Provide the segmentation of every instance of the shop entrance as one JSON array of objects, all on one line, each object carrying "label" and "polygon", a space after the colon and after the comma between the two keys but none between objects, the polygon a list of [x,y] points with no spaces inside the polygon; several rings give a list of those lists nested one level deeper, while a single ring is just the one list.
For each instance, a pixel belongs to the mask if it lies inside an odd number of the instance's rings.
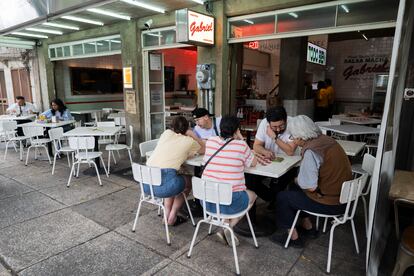
[{"label": "shop entrance", "polygon": [[197,47],[183,47],[161,49],[143,52],[143,60],[144,68],[143,72],[145,105],[146,136],[146,140],[157,139],[161,134],[170,124],[172,117],[177,115],[181,115],[191,119],[191,112],[195,107],[197,103],[197,86],[195,77],[197,61]]}]

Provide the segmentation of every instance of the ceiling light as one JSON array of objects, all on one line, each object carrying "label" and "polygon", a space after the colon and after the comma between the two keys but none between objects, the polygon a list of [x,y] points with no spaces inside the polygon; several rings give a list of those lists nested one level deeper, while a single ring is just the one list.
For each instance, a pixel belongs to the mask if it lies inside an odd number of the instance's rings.
[{"label": "ceiling light", "polygon": [[340,5],[341,8],[347,13],[349,13],[349,9],[344,5]]},{"label": "ceiling light", "polygon": [[139,2],[132,0],[120,0],[123,2],[133,5],[150,10],[152,10],[161,13],[165,13],[165,10],[161,8],[151,5],[140,2]]},{"label": "ceiling light", "polygon": [[46,33],[61,35],[64,33],[60,31],[46,29],[38,28],[26,28],[27,31],[41,32]]},{"label": "ceiling light", "polygon": [[192,1],[197,3],[200,4],[204,4],[204,1],[202,0],[192,0]]},{"label": "ceiling light", "polygon": [[46,23],[42,23],[43,25],[59,28],[74,30],[80,30],[79,27],[69,25],[54,23],[48,22],[44,22]]},{"label": "ceiling light", "polygon": [[154,33],[148,33],[144,34],[147,35],[157,37],[162,37],[162,35]]},{"label": "ceiling light", "polygon": [[[96,42],[96,45],[101,46],[103,46],[105,44]],[[85,43],[87,44],[95,46],[95,43]]]},{"label": "ceiling light", "polygon": [[292,12],[287,14],[289,14],[289,15],[295,18],[298,18],[299,17],[297,13]]},{"label": "ceiling light", "polygon": [[121,41],[117,40],[105,40],[112,43],[121,43]]},{"label": "ceiling light", "polygon": [[362,34],[362,37],[366,40],[368,41],[368,39],[366,35],[364,34]]},{"label": "ceiling light", "polygon": [[116,13],[109,11],[104,10],[100,9],[92,8],[91,9],[87,9],[87,11],[94,13],[105,15],[109,16],[126,20],[130,20],[132,18],[129,16],[127,16]]},{"label": "ceiling light", "polygon": [[33,34],[21,32],[14,32],[11,34],[15,35],[24,36],[30,37],[43,38],[47,38],[49,37],[45,35]]},{"label": "ceiling light", "polygon": [[80,22],[87,23],[95,25],[103,26],[104,24],[103,22],[92,20],[87,19],[79,17],[71,16],[62,16],[61,18],[74,21]]},{"label": "ceiling light", "polygon": [[250,24],[254,24],[255,23],[251,20],[248,20],[247,19],[243,20],[243,21]]}]

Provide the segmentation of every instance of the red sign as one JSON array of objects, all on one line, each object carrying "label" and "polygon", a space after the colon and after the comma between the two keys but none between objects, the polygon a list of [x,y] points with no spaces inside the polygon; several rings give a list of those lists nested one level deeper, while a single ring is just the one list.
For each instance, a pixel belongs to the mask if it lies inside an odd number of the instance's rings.
[{"label": "red sign", "polygon": [[259,47],[259,41],[253,41],[248,43],[248,47],[251,49],[258,49]]}]

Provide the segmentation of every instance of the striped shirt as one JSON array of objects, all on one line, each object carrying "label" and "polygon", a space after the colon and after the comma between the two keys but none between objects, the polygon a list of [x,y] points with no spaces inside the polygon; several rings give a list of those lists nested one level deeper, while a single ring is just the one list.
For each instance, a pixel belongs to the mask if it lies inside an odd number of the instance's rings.
[{"label": "striped shirt", "polygon": [[[246,190],[244,173],[244,169],[251,166],[254,156],[252,152],[245,141],[237,140],[233,140],[217,153],[203,171],[202,179],[218,182],[227,183],[231,184],[234,192]],[[206,143],[206,149],[203,161],[204,165],[210,158],[210,157],[226,142],[219,137],[210,137]]]}]

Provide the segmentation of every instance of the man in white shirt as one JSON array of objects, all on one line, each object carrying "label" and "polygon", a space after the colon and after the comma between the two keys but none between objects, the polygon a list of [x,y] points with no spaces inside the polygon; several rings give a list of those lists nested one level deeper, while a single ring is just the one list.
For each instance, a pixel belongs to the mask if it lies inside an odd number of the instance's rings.
[{"label": "man in white shirt", "polygon": [[23,116],[33,114],[37,112],[36,108],[32,103],[26,102],[24,97],[22,96],[16,96],[16,103],[11,104],[7,109],[6,111],[7,113],[12,115]]},{"label": "man in white shirt", "polygon": [[[253,147],[254,150],[259,159],[264,160],[265,163],[269,163],[273,161],[277,155],[287,155],[291,156],[295,154],[297,146],[290,138],[290,134],[286,131],[288,120],[285,108],[281,106],[277,106],[269,109],[266,113],[266,118],[262,120],[257,130]],[[248,189],[252,189],[258,196],[267,201],[271,202],[273,207],[278,192],[285,189],[289,182],[293,181],[296,174],[296,170],[292,170],[278,179],[271,179],[269,187],[262,183],[265,177],[249,175],[246,179]]]},{"label": "man in white shirt", "polygon": [[193,117],[196,124],[196,125],[193,130],[197,137],[198,137],[203,140],[206,140],[211,137],[218,136],[220,135],[220,127],[221,117],[220,117],[215,118],[213,114],[210,114],[208,110],[204,108],[197,108],[192,111],[192,113]]}]

